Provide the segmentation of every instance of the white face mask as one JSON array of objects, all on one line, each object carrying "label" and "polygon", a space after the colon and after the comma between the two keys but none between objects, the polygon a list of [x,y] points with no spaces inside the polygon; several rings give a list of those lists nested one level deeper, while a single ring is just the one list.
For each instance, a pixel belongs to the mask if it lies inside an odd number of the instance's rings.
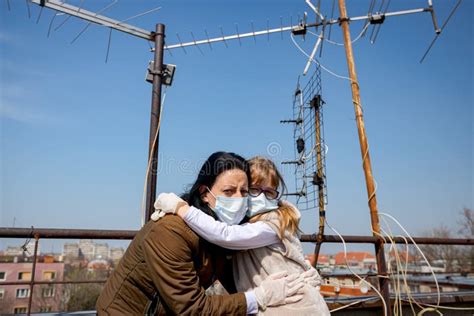
[{"label": "white face mask", "polygon": [[221,221],[226,223],[230,225],[235,225],[241,222],[245,216],[248,208],[248,197],[234,197],[216,196],[207,188],[210,194],[213,195],[216,200],[215,207],[212,209],[219,219]]},{"label": "white face mask", "polygon": [[265,196],[264,192],[263,192],[256,197],[252,197],[252,195],[249,200],[249,208],[246,215],[249,217],[252,217],[258,214],[259,214],[273,210],[278,209],[278,199],[270,200]]}]

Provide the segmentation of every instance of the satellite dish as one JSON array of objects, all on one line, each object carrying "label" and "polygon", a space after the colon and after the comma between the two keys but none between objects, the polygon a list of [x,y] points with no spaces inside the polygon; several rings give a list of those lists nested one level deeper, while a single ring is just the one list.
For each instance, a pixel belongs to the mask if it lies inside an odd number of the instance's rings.
[{"label": "satellite dish", "polygon": [[366,294],[367,294],[369,289],[367,285],[364,283],[360,285],[360,289],[361,293]]}]

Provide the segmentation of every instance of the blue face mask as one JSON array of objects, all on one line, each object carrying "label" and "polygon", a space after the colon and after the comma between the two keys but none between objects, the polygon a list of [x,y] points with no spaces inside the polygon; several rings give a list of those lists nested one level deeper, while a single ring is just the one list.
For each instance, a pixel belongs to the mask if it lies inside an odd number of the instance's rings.
[{"label": "blue face mask", "polygon": [[210,194],[213,195],[216,200],[216,206],[212,209],[219,219],[221,221],[230,225],[235,225],[240,223],[245,216],[248,208],[248,197],[234,197],[216,196],[207,188]]},{"label": "blue face mask", "polygon": [[249,217],[252,217],[259,214],[267,212],[273,210],[278,209],[278,200],[276,199],[270,200],[266,197],[264,193],[260,193],[257,197],[253,197],[251,196],[249,200],[249,208],[246,214],[248,218]]}]

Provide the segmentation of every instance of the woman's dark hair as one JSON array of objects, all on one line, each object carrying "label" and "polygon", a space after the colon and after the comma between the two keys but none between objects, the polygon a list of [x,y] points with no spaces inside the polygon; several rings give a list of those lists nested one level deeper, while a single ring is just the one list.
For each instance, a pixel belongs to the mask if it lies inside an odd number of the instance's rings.
[{"label": "woman's dark hair", "polygon": [[247,161],[242,157],[234,153],[224,152],[215,152],[209,156],[209,157],[203,164],[196,180],[189,191],[182,196],[183,199],[187,201],[189,205],[193,206],[205,212],[209,215],[214,216],[214,214],[208,205],[202,199],[202,194],[200,190],[203,185],[210,188],[214,185],[217,177],[222,173],[228,170],[239,169],[245,172],[249,180],[250,178],[250,173]]}]

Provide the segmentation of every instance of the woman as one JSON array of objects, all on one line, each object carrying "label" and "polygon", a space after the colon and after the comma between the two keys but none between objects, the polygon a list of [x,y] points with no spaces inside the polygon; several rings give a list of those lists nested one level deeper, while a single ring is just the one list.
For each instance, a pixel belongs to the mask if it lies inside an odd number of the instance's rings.
[{"label": "woman", "polygon": [[[277,305],[301,299],[297,292],[304,286],[304,279],[295,275],[274,275],[265,280],[259,288],[242,293],[217,296],[205,296],[205,289],[219,278],[225,286],[231,283],[224,279],[225,257],[222,249],[208,243],[195,234],[178,216],[168,216],[159,221],[150,221],[137,233],[117,267],[108,280],[96,304],[98,315],[105,315],[243,315],[257,312],[258,308],[257,302],[268,305]],[[187,196],[187,204],[207,210],[201,197],[205,186],[224,197],[222,203],[212,203],[211,207],[224,210],[244,216],[247,209],[248,179],[249,169],[246,161],[241,157],[232,153],[218,152],[211,155],[204,164],[195,182]],[[232,205],[226,204],[230,200]]]},{"label": "woman", "polygon": [[[251,174],[250,198],[248,211],[249,223],[239,226],[224,220],[227,224],[217,222],[197,209],[186,205],[175,195],[160,195],[155,204],[156,208],[162,210],[161,214],[176,211],[195,232],[211,242],[230,249],[245,250],[237,253],[234,257],[234,277],[238,291],[245,291],[258,286],[271,274],[284,270],[293,273],[303,273],[307,271],[317,272],[305,261],[301,245],[297,237],[299,219],[300,215],[298,210],[287,202],[279,201],[280,193],[276,190],[285,188],[283,179],[272,161],[261,157],[255,157],[249,161]],[[325,302],[318,290],[313,286],[307,284],[303,289],[304,296],[302,300],[287,305],[260,309],[260,314],[269,315],[329,315],[329,311]],[[210,189],[203,199],[209,201],[216,198]],[[160,211],[152,216],[156,218]]]}]

